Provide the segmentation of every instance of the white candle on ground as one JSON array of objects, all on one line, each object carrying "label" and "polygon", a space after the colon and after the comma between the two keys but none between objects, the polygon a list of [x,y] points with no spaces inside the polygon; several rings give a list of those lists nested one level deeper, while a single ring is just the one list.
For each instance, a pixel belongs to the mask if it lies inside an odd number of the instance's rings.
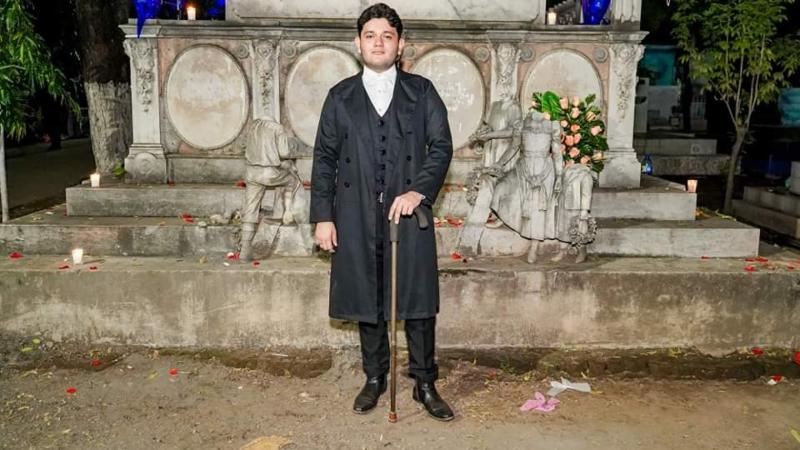
[{"label": "white candle on ground", "polygon": [[72,250],[72,259],[73,263],[77,265],[82,264],[83,255],[83,251],[84,252],[82,248],[77,248]]},{"label": "white candle on ground", "polygon": [[192,6],[187,6],[186,10],[187,12],[187,20],[193,21],[196,20],[196,8]]},{"label": "white candle on ground", "polygon": [[689,179],[687,182],[687,191],[690,193],[695,193],[697,192],[697,188],[698,180],[693,179]]},{"label": "white candle on ground", "polygon": [[100,186],[100,175],[97,173],[95,173],[90,175],[91,187],[95,188]]}]

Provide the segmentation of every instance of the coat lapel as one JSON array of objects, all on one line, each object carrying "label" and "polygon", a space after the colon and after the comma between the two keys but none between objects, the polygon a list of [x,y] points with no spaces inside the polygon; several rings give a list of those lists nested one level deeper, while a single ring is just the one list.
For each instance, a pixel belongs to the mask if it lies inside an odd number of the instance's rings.
[{"label": "coat lapel", "polygon": [[369,123],[369,116],[367,108],[369,100],[362,80],[363,71],[358,73],[354,80],[355,84],[349,95],[345,100],[346,110],[350,116],[352,125],[351,130],[361,142],[356,144],[360,148],[368,149],[366,152],[371,165],[375,163],[373,152],[368,150],[372,147],[372,140]]},{"label": "coat lapel", "polygon": [[390,154],[387,160],[387,184],[390,184],[394,177],[394,170],[398,165],[398,155],[413,136],[409,135],[412,131],[411,122],[417,105],[418,93],[410,81],[411,77],[404,71],[398,69],[398,78],[395,87],[393,100],[395,111],[396,122],[394,128],[397,135],[392,137],[395,142],[390,147]]}]

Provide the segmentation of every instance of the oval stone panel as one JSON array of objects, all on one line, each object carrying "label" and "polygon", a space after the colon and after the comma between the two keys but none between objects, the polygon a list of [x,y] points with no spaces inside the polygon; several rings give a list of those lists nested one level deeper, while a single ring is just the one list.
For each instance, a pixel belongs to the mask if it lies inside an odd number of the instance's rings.
[{"label": "oval stone panel", "polygon": [[576,52],[565,50],[556,50],[545,55],[536,63],[526,79],[522,90],[521,105],[524,111],[529,111],[533,92],[551,91],[570,98],[577,95],[582,98],[594,93],[597,97],[596,104],[602,107],[604,103],[602,83],[593,65],[584,57]]},{"label": "oval stone panel", "polygon": [[355,58],[346,52],[338,49],[327,47],[318,47],[300,54],[288,75],[284,95],[288,121],[296,135],[301,141],[310,146],[314,145],[318,123],[324,101],[330,88],[343,79],[356,74],[359,70],[359,66]]},{"label": "oval stone panel", "polygon": [[184,51],[173,63],[166,82],[166,98],[167,114],[176,131],[184,141],[196,148],[203,149],[219,148],[230,143],[238,136],[246,122],[249,108],[249,97],[246,78],[240,66],[230,54],[221,48],[210,46],[197,46]]},{"label": "oval stone panel", "polygon": [[420,57],[413,67],[412,72],[430,79],[441,97],[448,111],[448,118],[452,135],[454,148],[459,148],[466,144],[470,135],[475,132],[481,123],[485,106],[484,84],[481,74],[475,64],[463,53],[448,49],[439,49],[427,53]]}]

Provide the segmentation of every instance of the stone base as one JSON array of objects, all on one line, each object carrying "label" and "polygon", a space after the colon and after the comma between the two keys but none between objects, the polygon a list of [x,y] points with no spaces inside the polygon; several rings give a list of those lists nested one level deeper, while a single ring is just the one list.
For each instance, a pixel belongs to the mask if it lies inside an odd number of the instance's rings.
[{"label": "stone base", "polygon": [[[442,348],[579,347],[584,349],[698,347],[726,352],[755,345],[785,348],[795,347],[800,304],[795,299],[800,273],[790,271],[778,260],[795,261],[797,254],[769,258],[776,270],[748,273],[742,268],[749,263],[739,260],[593,258],[581,266],[550,264],[533,267],[517,259],[479,260],[464,262],[440,259],[441,307],[437,322],[437,345]],[[355,327],[328,318],[329,263],[315,258],[278,258],[264,261],[257,267],[250,264],[225,264],[223,257],[211,258],[205,263],[171,258],[105,258],[92,273],[83,267],[57,270],[64,258],[27,256],[19,260],[0,258],[0,331],[28,336],[40,334],[55,341],[162,346],[246,347],[251,348],[278,347],[299,348],[355,346],[359,340]]]},{"label": "stone base", "polygon": [[717,139],[705,139],[689,137],[679,138],[659,138],[637,137],[634,140],[634,147],[639,154],[649,153],[651,155],[676,156],[711,156],[716,155]]},{"label": "stone base", "polygon": [[655,155],[650,157],[653,163],[653,174],[656,176],[719,176],[726,175],[730,160],[730,155],[694,156],[665,156]]},{"label": "stone base", "polygon": [[599,185],[603,188],[636,188],[640,187],[641,172],[641,165],[637,159],[634,149],[611,149],[606,155],[608,159],[605,164],[604,168],[599,177]]},{"label": "stone base", "polygon": [[743,201],[769,209],[776,210],[791,216],[800,217],[800,195],[796,195],[777,189],[762,187],[744,187]]},{"label": "stone base", "polygon": [[133,144],[130,149],[128,157],[125,160],[126,180],[139,183],[166,183],[167,179],[167,161],[164,154],[163,147],[159,144]]}]

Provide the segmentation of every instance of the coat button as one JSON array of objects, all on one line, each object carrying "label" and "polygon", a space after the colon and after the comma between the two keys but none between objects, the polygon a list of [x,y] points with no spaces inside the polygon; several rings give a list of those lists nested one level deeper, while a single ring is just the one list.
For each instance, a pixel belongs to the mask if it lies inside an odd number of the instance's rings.
[{"label": "coat button", "polygon": [[352,160],[348,157],[346,157],[345,161],[346,163],[350,163],[351,161]]},{"label": "coat button", "polygon": [[413,160],[412,159],[412,158],[409,154],[407,157],[406,155],[406,160],[409,161]]},{"label": "coat button", "polygon": [[348,182],[344,182],[344,186],[345,188],[349,188],[350,187],[350,183]]},{"label": "coat button", "polygon": [[407,185],[410,185],[411,183],[411,179],[407,179],[406,182]]}]

